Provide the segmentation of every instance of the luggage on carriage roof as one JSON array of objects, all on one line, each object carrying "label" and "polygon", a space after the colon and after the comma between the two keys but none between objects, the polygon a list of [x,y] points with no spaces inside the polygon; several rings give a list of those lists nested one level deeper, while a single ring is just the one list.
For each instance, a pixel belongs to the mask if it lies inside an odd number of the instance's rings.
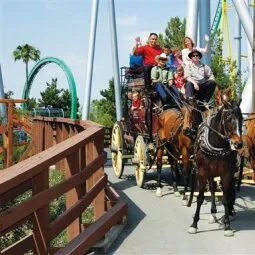
[{"label": "luggage on carriage roof", "polygon": [[144,76],[144,70],[143,66],[139,67],[132,67],[126,68],[125,73],[125,78],[128,79],[133,78],[131,79],[139,78],[143,78]]},{"label": "luggage on carriage roof", "polygon": [[139,67],[143,66],[143,57],[141,56],[131,55],[130,58],[129,66],[132,67]]},{"label": "luggage on carriage roof", "polygon": [[133,87],[132,86],[136,87],[139,86],[144,86],[144,79],[142,78],[130,78],[128,82],[128,86],[131,87],[129,86]]}]

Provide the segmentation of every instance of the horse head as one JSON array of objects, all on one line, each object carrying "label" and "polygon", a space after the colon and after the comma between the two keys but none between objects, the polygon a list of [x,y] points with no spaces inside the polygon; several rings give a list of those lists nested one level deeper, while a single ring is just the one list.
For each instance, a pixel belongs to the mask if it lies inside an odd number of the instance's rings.
[{"label": "horse head", "polygon": [[221,125],[223,126],[224,134],[222,135],[226,136],[230,144],[232,150],[233,149],[234,150],[241,149],[243,145],[242,136],[242,126],[243,120],[242,113],[240,107],[240,103],[233,101],[228,102],[224,100],[221,102],[223,103],[223,107],[221,109],[219,113],[221,113]]},{"label": "horse head", "polygon": [[224,102],[230,102],[232,93],[231,87],[229,87],[225,89],[219,89],[218,85],[215,90],[215,102],[218,109],[220,109],[224,104]]}]

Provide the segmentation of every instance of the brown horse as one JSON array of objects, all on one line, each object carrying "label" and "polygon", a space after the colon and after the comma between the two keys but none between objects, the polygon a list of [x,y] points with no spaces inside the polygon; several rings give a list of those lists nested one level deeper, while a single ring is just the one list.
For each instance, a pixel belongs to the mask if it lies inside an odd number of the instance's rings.
[{"label": "brown horse", "polygon": [[[242,137],[242,114],[238,103],[230,102],[227,103],[223,101],[223,105],[216,115],[212,116],[204,123],[199,128],[197,137],[195,142],[194,151],[195,160],[197,165],[197,176],[199,187],[199,194],[197,198],[197,207],[193,222],[188,231],[189,233],[193,234],[197,232],[197,224],[199,220],[200,209],[204,199],[204,193],[207,181],[211,182],[212,196],[213,200],[211,210],[211,215],[215,220],[216,208],[214,198],[215,187],[212,184],[212,179],[217,176],[220,176],[223,189],[223,203],[225,211],[224,225],[225,223],[224,232],[224,236],[233,236],[234,234],[230,227],[230,223],[229,216],[233,213],[233,209],[235,198],[234,171],[236,167],[237,154],[235,150],[239,149],[243,146]],[[190,192],[193,193],[194,189]]]},{"label": "brown horse", "polygon": [[[248,117],[244,122],[245,122],[246,131],[245,136],[246,145],[249,155],[249,159],[251,168],[253,171],[253,181],[255,181],[255,113],[251,113]],[[244,158],[242,155],[241,162],[242,164],[240,168],[239,179],[238,185],[237,189],[240,190],[241,181],[243,172],[243,164]]]},{"label": "brown horse", "polygon": [[[190,111],[191,121],[192,125],[192,129],[196,129],[202,121],[201,113],[196,111],[191,107],[187,105],[183,105],[181,110],[175,109],[168,109],[163,112],[159,115],[158,122],[158,131],[159,145],[157,151],[157,195],[161,197],[161,181],[162,159],[164,150],[166,150],[172,170],[173,187],[175,196],[181,196],[178,190],[179,168],[180,164],[179,163],[181,157],[183,167],[184,183],[184,190],[183,203],[187,206],[187,198],[185,194],[187,191],[192,165],[190,158],[193,152],[194,137],[188,136],[183,133],[184,117],[186,111]],[[188,206],[191,206],[191,201],[189,201]]]}]

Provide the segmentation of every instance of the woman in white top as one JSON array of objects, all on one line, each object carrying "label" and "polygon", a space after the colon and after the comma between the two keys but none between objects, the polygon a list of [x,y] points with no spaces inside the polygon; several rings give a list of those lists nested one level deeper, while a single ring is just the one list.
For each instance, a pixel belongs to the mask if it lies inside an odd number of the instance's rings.
[{"label": "woman in white top", "polygon": [[195,44],[191,38],[187,36],[184,37],[183,43],[184,49],[182,49],[182,56],[183,64],[184,66],[189,64],[190,62],[191,64],[191,59],[188,57],[189,53],[193,50],[197,50],[201,52],[203,54],[207,52],[208,51],[209,43],[209,36],[207,35],[205,35],[205,39],[206,43],[205,48],[202,48],[195,46]]}]

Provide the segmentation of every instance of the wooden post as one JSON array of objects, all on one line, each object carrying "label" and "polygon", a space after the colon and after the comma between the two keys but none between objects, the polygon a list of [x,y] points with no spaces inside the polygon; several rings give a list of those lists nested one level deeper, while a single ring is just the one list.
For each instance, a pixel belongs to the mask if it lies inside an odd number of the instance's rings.
[{"label": "wooden post", "polygon": [[[41,255],[46,254],[44,255],[48,254],[49,242],[47,235],[48,231],[49,221],[49,205],[46,205],[34,212],[33,223],[33,236],[37,253]],[[40,192],[49,188],[49,172],[48,167],[41,172],[41,173],[34,177],[32,183],[32,187],[33,195],[40,193]]]},{"label": "wooden post", "polygon": [[6,168],[7,168],[7,152],[8,136],[6,131],[3,135],[3,160],[4,162],[3,167]]},{"label": "wooden post", "polygon": [[9,102],[8,107],[8,129],[7,134],[8,138],[7,151],[7,167],[10,167],[13,163],[13,114],[14,104],[13,102]]},{"label": "wooden post", "polygon": [[[105,211],[105,190],[103,189],[97,196],[94,201],[94,216],[95,220],[99,219],[104,213]],[[100,140],[100,138],[95,139],[94,142],[93,151],[94,149],[93,155],[94,153],[94,158],[98,157],[103,151],[104,149],[104,142],[103,135],[104,137],[103,133]],[[104,168],[102,165],[93,176],[93,184],[95,184],[103,175],[104,177]]]},{"label": "wooden post", "polygon": [[9,167],[13,164],[13,118],[14,104],[17,103],[23,103],[27,101],[23,99],[0,99],[0,103],[3,103],[8,104],[8,116],[7,131],[4,135],[3,137],[4,139],[3,154],[4,152],[4,168]]},{"label": "wooden post", "polygon": [[[79,166],[79,151],[76,151],[67,157],[66,161],[65,172],[65,179],[69,178],[80,171]],[[66,198],[66,209],[68,209],[78,202],[78,200],[82,197],[83,191],[82,192],[82,187],[81,185],[77,187],[70,190],[65,194]],[[81,217],[79,217],[73,221],[67,228],[67,232],[68,240],[69,242],[81,233]]]}]

